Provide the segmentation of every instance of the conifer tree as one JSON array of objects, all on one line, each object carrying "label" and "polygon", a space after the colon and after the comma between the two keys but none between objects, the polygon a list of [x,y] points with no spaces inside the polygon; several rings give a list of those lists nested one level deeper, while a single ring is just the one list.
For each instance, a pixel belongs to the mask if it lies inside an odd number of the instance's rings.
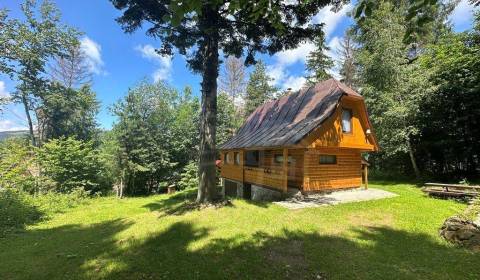
[{"label": "conifer tree", "polygon": [[324,36],[315,38],[314,42],[316,49],[310,53],[307,59],[307,63],[306,68],[312,73],[307,78],[307,82],[310,84],[314,84],[331,78],[331,76],[327,71],[334,66],[334,61],[324,52],[331,49],[325,44],[325,40]]},{"label": "conifer tree", "polygon": [[245,103],[245,117],[247,117],[259,106],[263,104],[267,101],[272,99],[274,93],[278,90],[269,84],[273,79],[266,74],[266,68],[265,64],[260,60],[255,66],[254,71],[250,74],[249,81],[247,85]]}]

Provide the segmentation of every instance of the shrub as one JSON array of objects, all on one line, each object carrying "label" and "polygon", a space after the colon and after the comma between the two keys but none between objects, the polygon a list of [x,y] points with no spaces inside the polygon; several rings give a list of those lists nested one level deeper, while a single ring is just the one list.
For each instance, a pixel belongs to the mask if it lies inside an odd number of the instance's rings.
[{"label": "shrub", "polygon": [[64,212],[69,209],[88,202],[89,193],[81,188],[73,189],[69,194],[64,194],[52,192],[48,192],[43,194],[34,196],[20,190],[13,188],[0,188],[0,236],[4,235],[8,232],[18,229],[23,229],[27,226],[35,223],[42,219],[49,218],[55,214]]},{"label": "shrub", "polygon": [[20,190],[8,187],[8,188],[0,188],[0,236],[11,230],[17,228],[23,228],[27,225],[39,220],[42,216],[42,214],[35,205],[33,197]]},{"label": "shrub", "polygon": [[16,188],[24,191],[33,192],[35,188],[35,180],[32,173],[36,173],[38,169],[32,162],[34,155],[33,149],[25,139],[16,139],[12,138],[0,142],[0,188]]},{"label": "shrub", "polygon": [[180,179],[178,183],[178,188],[179,190],[198,187],[199,182],[198,177],[198,167],[196,162],[192,161],[191,160],[184,168],[181,174],[180,175]]},{"label": "shrub", "polygon": [[38,162],[42,169],[42,175],[48,178],[54,182],[54,190],[58,192],[67,193],[78,187],[84,188],[86,191],[96,192],[100,191],[107,186],[101,184],[102,179],[103,167],[91,142],[85,142],[69,138],[61,138],[52,140],[42,146],[38,151]]}]

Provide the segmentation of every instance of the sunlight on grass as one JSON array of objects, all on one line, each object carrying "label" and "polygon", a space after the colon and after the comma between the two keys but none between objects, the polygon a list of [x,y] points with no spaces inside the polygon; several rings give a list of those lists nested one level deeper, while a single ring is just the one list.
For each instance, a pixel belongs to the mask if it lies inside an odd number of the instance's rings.
[{"label": "sunlight on grass", "polygon": [[415,186],[398,184],[372,184],[372,187],[396,193],[398,197],[378,200],[299,210],[288,210],[271,203],[260,203],[236,199],[229,205],[218,208],[197,209],[185,206],[186,194],[179,193],[174,196],[160,195],[120,200],[113,198],[98,198],[85,205],[28,228],[26,232],[8,236],[0,242],[0,274],[9,279],[39,278],[50,279],[101,279],[154,279],[171,278],[202,279],[263,278],[272,279],[298,277],[309,278],[322,275],[330,279],[360,278],[373,279],[394,273],[400,279],[422,278],[433,279],[479,279],[480,255],[450,245],[438,237],[438,230],[445,218],[463,210],[466,205],[452,201],[427,198]]}]

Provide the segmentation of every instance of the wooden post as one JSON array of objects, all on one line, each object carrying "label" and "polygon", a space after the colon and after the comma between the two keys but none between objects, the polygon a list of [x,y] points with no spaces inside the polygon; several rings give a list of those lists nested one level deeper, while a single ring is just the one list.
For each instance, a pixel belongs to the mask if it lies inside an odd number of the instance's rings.
[{"label": "wooden post", "polygon": [[283,167],[282,171],[283,177],[283,192],[286,193],[288,189],[288,150],[289,149],[285,148],[283,150]]},{"label": "wooden post", "polygon": [[368,167],[369,166],[365,165],[364,170],[364,181],[365,179],[364,185],[365,183],[365,188],[367,191],[368,187]]}]

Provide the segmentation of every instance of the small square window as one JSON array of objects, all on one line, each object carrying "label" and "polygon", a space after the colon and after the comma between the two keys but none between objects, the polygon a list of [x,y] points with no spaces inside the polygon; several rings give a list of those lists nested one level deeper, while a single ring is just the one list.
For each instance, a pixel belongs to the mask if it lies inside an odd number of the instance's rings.
[{"label": "small square window", "polygon": [[234,152],[234,164],[236,165],[240,165],[240,153],[238,152]]},{"label": "small square window", "polygon": [[337,162],[337,156],[335,155],[320,155],[320,158],[319,163],[322,164],[336,164]]},{"label": "small square window", "polygon": [[352,131],[352,110],[348,109],[343,109],[342,114],[342,132],[345,133],[351,133]]},{"label": "small square window", "polygon": [[[275,154],[274,157],[274,163],[278,164],[282,164],[283,163],[283,159],[284,159],[282,154]],[[292,156],[288,156],[288,164],[290,164],[294,162],[294,160]]]},{"label": "small square window", "polygon": [[224,153],[223,158],[224,164],[228,163],[227,162],[228,157],[228,153]]}]

